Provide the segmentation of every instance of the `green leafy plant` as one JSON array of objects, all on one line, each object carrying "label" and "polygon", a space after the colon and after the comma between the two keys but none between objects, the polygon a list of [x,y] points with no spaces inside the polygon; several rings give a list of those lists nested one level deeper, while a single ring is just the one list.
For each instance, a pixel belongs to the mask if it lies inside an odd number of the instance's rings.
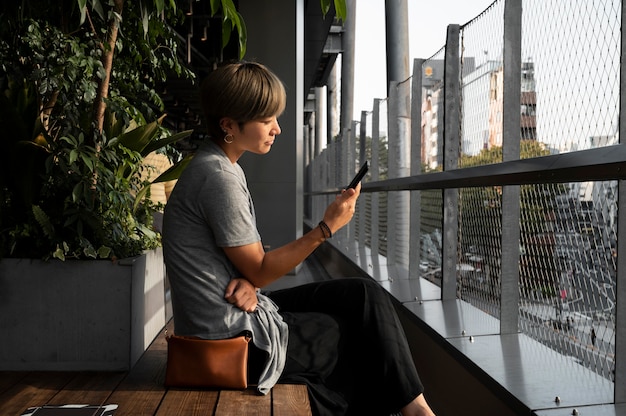
[{"label": "green leafy plant", "polygon": [[7,24],[0,28],[0,206],[0,256],[40,258],[119,258],[137,255],[160,244],[160,237],[152,228],[152,215],[156,207],[146,197],[150,185],[140,179],[143,159],[148,153],[161,149],[173,153],[170,144],[189,135],[190,131],[174,133],[161,126],[163,104],[154,87],[173,74],[191,77],[192,73],[178,60],[176,36],[170,26],[183,17],[173,1],[166,4],[157,0],[140,4],[118,0],[105,3],[98,0],[64,0],[53,6],[42,0],[1,5],[0,12]]},{"label": "green leafy plant", "polygon": [[[119,258],[133,256],[160,244],[160,235],[152,230],[152,215],[157,207],[148,200],[149,184],[140,179],[144,156],[154,151],[165,151],[177,164],[154,181],[174,180],[189,161],[179,157],[171,145],[191,132],[172,132],[162,126],[164,104],[155,87],[170,76],[195,77],[178,56],[178,36],[173,28],[185,18],[175,0],[144,0],[140,2],[125,0],[17,0],[1,3],[0,9],[0,125],[0,257],[57,258]],[[211,15],[222,19],[222,48],[237,34],[239,59],[245,55],[247,35],[245,23],[232,0],[210,0]],[[334,0],[336,15],[345,20],[345,0]],[[330,0],[321,0],[324,16],[330,10]]]},{"label": "green leafy plant", "polygon": [[[2,212],[2,233],[3,255],[25,257],[86,258],[108,258],[132,256],[159,245],[159,235],[151,229],[153,206],[145,197],[150,185],[139,180],[143,158],[149,153],[167,146],[192,132],[188,131],[172,134],[161,127],[162,118],[148,123],[137,114],[129,123],[119,123],[112,112],[108,111],[102,137],[97,139],[98,148],[93,146],[82,131],[66,130],[62,136],[55,139],[41,125],[37,117],[31,126],[34,139],[22,138],[16,141],[3,153]],[[28,89],[24,88],[17,96],[25,96]]]}]

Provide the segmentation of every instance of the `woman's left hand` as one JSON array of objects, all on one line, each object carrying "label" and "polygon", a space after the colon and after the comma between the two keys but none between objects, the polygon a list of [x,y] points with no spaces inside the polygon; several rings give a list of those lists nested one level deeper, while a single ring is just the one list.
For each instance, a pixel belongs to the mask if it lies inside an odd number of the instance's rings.
[{"label": "woman's left hand", "polygon": [[255,286],[253,285],[247,280],[243,278],[234,278],[228,283],[224,296],[227,301],[245,312],[254,312],[258,303],[257,295]]}]

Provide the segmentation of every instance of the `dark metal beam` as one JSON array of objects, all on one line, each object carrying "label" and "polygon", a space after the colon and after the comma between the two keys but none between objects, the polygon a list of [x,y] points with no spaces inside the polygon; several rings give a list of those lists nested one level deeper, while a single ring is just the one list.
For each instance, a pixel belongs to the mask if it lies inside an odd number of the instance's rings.
[{"label": "dark metal beam", "polygon": [[[500,163],[459,169],[443,172],[425,173],[408,177],[363,183],[362,192],[398,191],[406,190],[445,189],[471,187],[496,186],[551,183],[594,181],[601,181],[621,179],[626,179],[626,144],[587,150]],[[329,189],[313,194],[327,194],[336,193],[337,189]]]}]

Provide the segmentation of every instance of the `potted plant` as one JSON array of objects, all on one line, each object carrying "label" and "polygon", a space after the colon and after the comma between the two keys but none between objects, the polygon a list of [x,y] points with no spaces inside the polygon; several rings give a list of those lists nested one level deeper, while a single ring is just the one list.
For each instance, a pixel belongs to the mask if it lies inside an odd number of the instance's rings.
[{"label": "potted plant", "polygon": [[[171,144],[189,135],[191,131],[173,132],[163,127],[163,102],[154,88],[168,76],[194,76],[178,57],[176,33],[171,28],[184,17],[174,1],[135,1],[65,0],[54,3],[33,0],[3,3],[0,10],[4,24],[0,29],[0,236],[0,325],[5,331],[6,341],[0,347],[0,369],[11,370],[117,370],[130,368],[164,325],[164,274],[159,235],[152,227],[153,214],[158,207],[147,198],[151,184],[142,179],[143,159],[149,152],[162,151],[171,155],[176,165],[155,180],[174,179],[187,160],[179,160]],[[231,0],[221,0],[213,13],[223,11],[225,26],[236,29],[245,45],[245,28]]]}]

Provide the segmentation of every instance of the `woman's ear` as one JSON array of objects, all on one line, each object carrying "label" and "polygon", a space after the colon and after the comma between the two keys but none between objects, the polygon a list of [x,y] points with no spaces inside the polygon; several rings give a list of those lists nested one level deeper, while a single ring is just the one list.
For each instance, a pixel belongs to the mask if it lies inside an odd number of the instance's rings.
[{"label": "woman's ear", "polygon": [[228,117],[225,117],[220,120],[220,127],[222,131],[227,132],[231,130],[232,130],[234,124],[235,124],[234,120]]}]

